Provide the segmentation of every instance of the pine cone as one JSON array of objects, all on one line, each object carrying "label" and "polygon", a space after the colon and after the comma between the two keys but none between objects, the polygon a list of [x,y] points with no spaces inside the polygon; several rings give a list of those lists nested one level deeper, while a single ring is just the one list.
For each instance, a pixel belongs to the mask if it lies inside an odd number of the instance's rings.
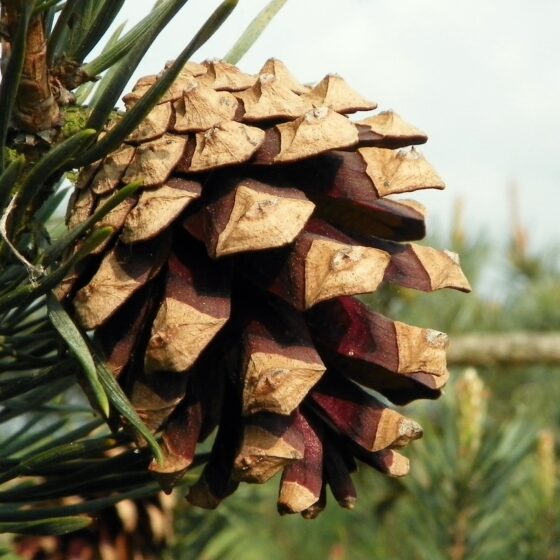
[{"label": "pine cone", "polygon": [[[278,508],[281,513],[299,512],[313,519],[325,506],[327,484],[342,507],[353,508],[356,497],[350,475],[359,460],[392,477],[408,473],[408,460],[394,450],[423,435],[419,425],[383,404],[366,387],[401,405],[419,398],[437,398],[448,377],[445,356],[445,334],[396,322],[372,311],[352,296],[372,292],[384,281],[428,292],[446,287],[470,290],[455,254],[407,242],[421,238],[426,233],[422,206],[389,196],[427,187],[443,189],[444,183],[416,148],[400,149],[427,141],[426,135],[389,111],[354,123],[345,114],[377,107],[357,94],[338,75],[329,75],[313,88],[301,85],[279,60],[267,60],[258,76],[251,76],[222,61],[189,64],[145,120],[116,152],[82,171],[67,219],[71,227],[83,221],[121,185],[138,180],[144,182],[141,193],[122,202],[97,225],[114,227],[114,237],[58,289],[61,298],[72,299],[77,319],[85,329],[94,329],[97,343],[140,415],[154,432],[162,431],[166,463],[149,467],[167,491],[191,465],[197,444],[219,427],[208,464],[186,498],[193,504],[212,509],[235,490],[240,481],[262,483],[282,471]],[[159,77],[143,77],[123,100],[129,109]]]},{"label": "pine cone", "polygon": [[[27,560],[156,560],[161,558],[162,550],[173,541],[173,525],[172,512],[175,505],[173,496],[166,496],[161,493],[153,497],[139,500],[123,500],[112,506],[97,513],[95,525],[90,528],[57,536],[21,536],[15,539],[14,548],[20,559]],[[65,505],[55,501],[56,506]]]}]

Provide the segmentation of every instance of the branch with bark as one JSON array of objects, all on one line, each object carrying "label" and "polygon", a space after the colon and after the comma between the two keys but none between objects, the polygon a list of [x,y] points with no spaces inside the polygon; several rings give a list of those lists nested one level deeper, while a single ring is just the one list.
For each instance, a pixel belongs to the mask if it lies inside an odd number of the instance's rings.
[{"label": "branch with bark", "polygon": [[560,332],[521,332],[495,333],[484,333],[451,336],[447,355],[448,365],[471,365],[475,366],[508,365],[518,366],[536,364],[560,365]]},{"label": "branch with bark", "polygon": [[[57,122],[59,114],[59,108],[54,96],[51,85],[49,69],[47,63],[47,40],[43,12],[32,16],[28,27],[23,65],[14,112],[14,123],[18,128],[30,132],[38,132],[49,129]],[[2,24],[6,32],[2,45],[2,66],[4,69],[11,52],[11,45],[16,34],[22,8],[22,0],[4,0],[2,10]]]}]

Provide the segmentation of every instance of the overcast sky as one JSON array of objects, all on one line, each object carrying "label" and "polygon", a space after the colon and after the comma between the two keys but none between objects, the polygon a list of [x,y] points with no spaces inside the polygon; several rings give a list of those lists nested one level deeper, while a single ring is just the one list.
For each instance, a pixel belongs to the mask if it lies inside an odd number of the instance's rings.
[{"label": "overcast sky", "polygon": [[[533,247],[552,239],[558,244],[560,193],[560,65],[559,0],[472,0],[466,3],[437,0],[289,0],[240,65],[244,70],[255,73],[270,55],[282,59],[302,82],[318,81],[328,72],[340,73],[359,93],[379,103],[379,109],[392,109],[429,134],[429,143],[421,149],[448,184],[447,191],[414,195],[428,206],[431,226],[448,227],[454,200],[465,199],[467,223],[477,228],[486,227],[494,237],[503,238],[510,228],[508,189],[517,184],[522,216]],[[150,51],[140,67],[140,75],[156,72],[180,51],[207,16],[219,4],[219,0],[190,0]],[[217,34],[193,59],[223,56],[267,0],[240,0],[239,7]],[[154,0],[128,0],[123,13],[131,23],[149,11]]]}]

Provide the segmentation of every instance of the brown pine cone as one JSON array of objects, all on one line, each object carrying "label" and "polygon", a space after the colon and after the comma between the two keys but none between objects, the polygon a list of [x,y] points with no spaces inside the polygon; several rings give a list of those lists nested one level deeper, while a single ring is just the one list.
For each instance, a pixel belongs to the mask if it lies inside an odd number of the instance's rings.
[{"label": "brown pine cone", "polygon": [[[92,527],[62,535],[52,536],[24,535],[15,538],[13,547],[19,558],[27,560],[157,560],[161,558],[162,550],[173,541],[173,524],[172,513],[175,506],[175,498],[160,493],[154,497],[137,500],[124,500],[97,513],[95,523]],[[57,506],[67,504],[56,502]]]},{"label": "brown pine cone", "polygon": [[[377,107],[357,94],[338,75],[329,75],[313,88],[301,85],[279,60],[270,59],[255,77],[219,60],[188,65],[145,120],[116,152],[82,171],[67,219],[71,227],[83,221],[120,186],[139,179],[144,184],[140,194],[125,200],[101,221],[115,229],[112,239],[59,288],[60,297],[73,301],[76,317],[85,329],[93,329],[106,358],[143,420],[163,437],[166,463],[149,467],[168,491],[191,465],[197,444],[219,427],[208,464],[186,498],[193,504],[213,509],[243,481],[262,483],[282,471],[278,506],[281,513],[299,512],[312,519],[325,507],[327,484],[342,507],[353,507],[356,497],[350,475],[359,460],[390,476],[402,476],[408,472],[408,460],[394,450],[421,436],[421,427],[374,398],[371,389],[397,404],[438,396],[448,377],[445,334],[397,322],[372,311],[352,296],[373,292],[383,281],[428,292],[446,287],[470,291],[455,254],[407,242],[424,237],[425,226],[422,206],[390,196],[423,188],[444,188],[443,181],[413,145],[424,143],[428,137],[390,111],[354,123],[345,115]],[[123,101],[130,108],[159,77],[143,77]]]}]

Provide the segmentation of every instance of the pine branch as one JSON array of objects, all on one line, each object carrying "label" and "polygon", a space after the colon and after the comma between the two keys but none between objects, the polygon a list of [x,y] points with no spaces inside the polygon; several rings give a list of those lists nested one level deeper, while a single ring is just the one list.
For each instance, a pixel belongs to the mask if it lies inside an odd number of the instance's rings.
[{"label": "pine branch", "polygon": [[[44,22],[44,13],[36,13],[31,17],[27,31],[22,73],[19,82],[19,87],[13,115],[14,121],[21,129],[31,132],[39,132],[50,128],[58,121],[59,109],[54,97],[50,82],[50,74],[47,62],[47,41]],[[19,22],[24,9],[21,0],[5,0],[3,18],[7,27],[10,46],[4,51],[3,58],[11,53],[11,44],[16,36]]]},{"label": "pine branch", "polygon": [[448,365],[463,365],[484,366],[500,364],[517,366],[535,364],[543,364],[556,365],[560,364],[560,332],[529,332],[520,331],[504,333],[486,333],[451,336],[447,357]]}]

